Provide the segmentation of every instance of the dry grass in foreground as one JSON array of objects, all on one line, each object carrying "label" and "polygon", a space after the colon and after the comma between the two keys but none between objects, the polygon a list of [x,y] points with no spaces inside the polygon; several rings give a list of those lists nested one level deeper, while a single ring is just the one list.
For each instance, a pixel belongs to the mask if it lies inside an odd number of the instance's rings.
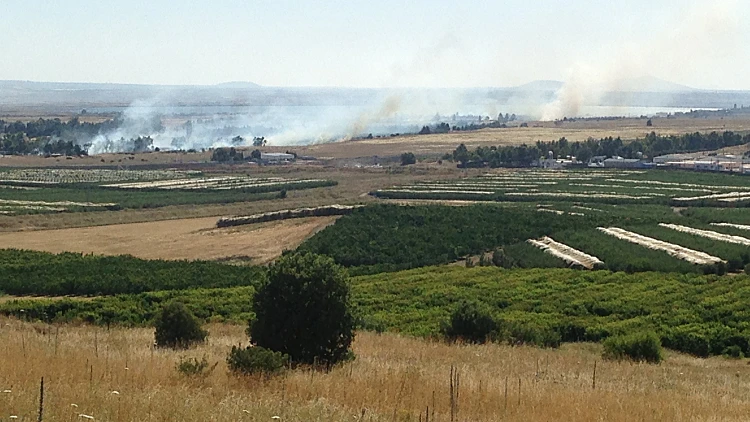
[{"label": "dry grass in foreground", "polygon": [[[38,325],[0,318],[0,421],[16,414],[20,420],[37,420],[40,377],[45,379],[44,421],[83,421],[81,414],[91,416],[96,420],[127,421],[135,420],[224,421],[228,420],[269,421],[276,415],[283,421],[420,421],[429,407],[429,421],[450,421],[450,365],[456,365],[459,378],[456,420],[574,421],[709,420],[735,421],[746,420],[750,410],[748,366],[742,362],[715,358],[703,360],[673,354],[660,366],[598,361],[595,388],[593,388],[594,362],[600,358],[598,345],[570,345],[558,350],[500,346],[459,346],[397,336],[360,333],[354,346],[358,358],[328,373],[299,370],[269,381],[236,378],[228,375],[224,359],[232,344],[246,343],[243,326],[211,325],[209,343],[186,353],[152,349],[152,330]],[[218,366],[208,376],[198,379],[185,378],[174,369],[180,356],[205,356]]]}]

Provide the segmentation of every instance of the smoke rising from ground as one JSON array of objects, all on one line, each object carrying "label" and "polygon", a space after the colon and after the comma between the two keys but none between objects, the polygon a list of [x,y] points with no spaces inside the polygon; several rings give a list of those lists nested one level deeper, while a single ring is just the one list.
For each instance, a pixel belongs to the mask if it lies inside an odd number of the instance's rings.
[{"label": "smoke rising from ground", "polygon": [[663,92],[666,101],[671,96],[670,91],[680,88],[660,85],[633,87],[632,82],[648,75],[658,74],[667,77],[679,76],[686,66],[707,65],[709,69],[713,60],[737,47],[739,29],[738,2],[734,0],[708,2],[696,2],[673,23],[666,22],[664,28],[657,28],[648,43],[638,45],[628,41],[608,48],[612,57],[582,60],[571,67],[562,87],[557,92],[554,100],[542,106],[538,114],[540,120],[552,120],[580,116],[583,105],[598,103],[607,92],[631,92],[636,89],[653,92]]},{"label": "smoke rising from ground", "polygon": [[[551,84],[527,89],[383,89],[365,93],[341,90],[324,94],[296,92],[288,96],[299,99],[278,101],[276,96],[287,95],[279,90],[248,99],[222,91],[223,104],[244,104],[236,106],[173,106],[180,102],[166,96],[137,101],[124,111],[121,124],[116,129],[95,137],[89,150],[91,154],[133,150],[132,139],[149,136],[154,146],[163,149],[202,149],[225,146],[251,146],[254,137],[264,137],[270,145],[298,145],[404,133],[415,133],[424,125],[446,122],[452,126],[476,122],[479,116],[496,117],[498,113],[513,113],[527,119],[554,120],[566,117],[621,115],[635,114],[628,108],[636,103],[637,92],[651,92],[651,99],[660,98],[662,105],[671,104],[674,93],[688,88],[644,77],[650,75],[679,80],[686,68],[703,68],[711,72],[712,61],[738,48],[740,21],[736,0],[695,2],[692,7],[655,29],[646,42],[623,38],[620,43],[605,46],[605,53],[581,52],[582,57],[571,65],[561,87],[553,89]],[[448,34],[416,53],[414,59],[394,68],[390,77],[394,85],[416,74],[428,82],[441,80],[441,75],[457,71],[449,65],[470,48],[460,37]],[[612,92],[618,93],[616,101],[605,101]]]}]

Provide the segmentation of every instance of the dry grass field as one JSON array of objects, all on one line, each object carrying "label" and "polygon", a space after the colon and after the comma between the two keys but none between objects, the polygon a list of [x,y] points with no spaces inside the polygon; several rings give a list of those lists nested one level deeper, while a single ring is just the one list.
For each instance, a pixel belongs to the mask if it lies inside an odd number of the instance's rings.
[{"label": "dry grass field", "polygon": [[[451,421],[450,368],[454,364],[459,374],[455,421],[745,421],[750,411],[750,368],[744,362],[716,358],[701,360],[672,353],[661,365],[650,365],[601,361],[599,346],[588,344],[567,345],[557,351],[496,345],[476,346],[451,345],[388,334],[359,333],[353,346],[358,359],[326,373],[299,369],[277,379],[236,378],[228,374],[224,359],[232,345],[247,343],[243,326],[209,325],[209,343],[186,352],[153,349],[153,331],[149,329],[96,328],[87,326],[50,326],[0,318],[0,419],[36,420],[39,407],[39,380],[45,377],[44,421],[75,421],[88,419],[114,421],[425,421],[427,411],[431,421]],[[183,356],[206,357],[215,368],[208,376],[192,379],[178,373],[174,366]],[[596,384],[593,375],[596,361]]]},{"label": "dry grass field", "polygon": [[265,264],[276,258],[286,249],[294,249],[307,238],[335,221],[336,217],[314,217],[216,229],[216,218],[203,218],[167,220],[150,222],[26,232],[14,232],[0,233],[0,248],[11,248],[35,250],[56,253],[67,251],[105,255],[131,255],[145,259],[186,260],[211,260],[237,258],[255,264]]},{"label": "dry grass field", "polygon": [[565,137],[570,141],[582,141],[589,138],[618,137],[628,140],[643,137],[652,131],[662,135],[732,130],[737,131],[750,131],[750,119],[743,118],[731,119],[709,119],[681,118],[679,119],[654,119],[654,127],[646,127],[645,119],[599,120],[581,120],[556,124],[552,122],[531,122],[527,128],[486,129],[476,131],[454,132],[448,134],[410,135],[387,138],[366,139],[314,145],[294,148],[298,153],[324,158],[349,158],[373,156],[392,156],[407,152],[412,152],[418,155],[441,155],[447,152],[451,152],[461,143],[465,143],[468,147],[506,145],[532,144],[539,140],[550,141]]}]

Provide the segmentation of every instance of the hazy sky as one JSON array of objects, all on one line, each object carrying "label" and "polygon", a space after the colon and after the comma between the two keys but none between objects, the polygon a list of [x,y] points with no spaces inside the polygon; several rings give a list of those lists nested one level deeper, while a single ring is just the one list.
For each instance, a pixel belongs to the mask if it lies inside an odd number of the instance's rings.
[{"label": "hazy sky", "polygon": [[251,81],[268,86],[345,86],[370,87],[421,86],[436,87],[511,86],[537,79],[608,79],[648,74],[697,88],[750,89],[750,0],[632,0],[622,1],[566,0],[517,0],[497,1],[421,0],[275,1],[195,0],[172,1],[0,0],[0,79],[171,84],[211,84],[230,81]]}]

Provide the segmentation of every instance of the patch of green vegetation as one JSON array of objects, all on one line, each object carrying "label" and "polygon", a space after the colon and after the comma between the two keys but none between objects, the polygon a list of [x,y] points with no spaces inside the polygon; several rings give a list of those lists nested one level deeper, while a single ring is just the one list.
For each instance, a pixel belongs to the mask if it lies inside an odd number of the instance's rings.
[{"label": "patch of green vegetation", "polygon": [[590,227],[598,222],[594,217],[562,215],[537,212],[533,210],[477,205],[462,207],[440,206],[414,206],[376,205],[359,209],[350,215],[344,216],[333,225],[321,231],[300,246],[299,250],[329,255],[342,265],[354,268],[351,273],[375,273],[452,262],[468,255],[478,254],[500,246],[513,244],[571,227]]},{"label": "patch of green vegetation", "polygon": [[750,296],[750,278],[743,276],[725,277],[654,272],[634,274],[612,273],[604,271],[586,272],[563,269],[506,270],[488,267],[466,269],[459,267],[433,267],[390,274],[381,274],[355,278],[353,293],[366,327],[378,327],[420,336],[437,336],[457,304],[463,301],[481,301],[492,310],[493,316],[500,326],[515,326],[517,332],[526,331],[525,337],[533,338],[532,334],[556,333],[563,342],[582,341],[598,341],[611,336],[654,331],[665,347],[701,356],[727,354],[734,345],[746,355],[750,346],[750,315],[745,308]]},{"label": "patch of green vegetation", "polygon": [[[647,272],[635,274],[603,271],[585,272],[567,269],[521,269],[507,270],[494,267],[465,268],[456,266],[443,266],[358,277],[352,279],[352,300],[362,329],[395,331],[418,336],[440,336],[453,311],[463,302],[477,302],[493,316],[502,339],[554,347],[558,342],[599,341],[614,336],[655,332],[664,347],[700,356],[749,354],[750,350],[750,315],[745,307],[750,299],[750,275],[727,276]],[[45,321],[84,321],[101,324],[145,325],[150,323],[163,304],[175,300],[180,301],[200,319],[210,321],[229,321],[244,324],[252,317],[253,286],[221,289],[197,289],[155,292],[94,298],[8,300],[0,304],[0,314]]]},{"label": "patch of green vegetation", "polygon": [[545,209],[565,212],[561,214],[541,211],[534,207],[513,207],[483,204],[461,207],[435,205],[417,206],[378,205],[365,207],[345,216],[301,245],[298,249],[332,256],[339,264],[349,267],[352,274],[358,275],[397,270],[454,262],[468,256],[503,248],[511,263],[520,267],[565,267],[563,262],[525,243],[527,239],[546,236],[604,260],[606,268],[616,271],[713,272],[719,270],[712,266],[704,267],[674,258],[664,252],[651,250],[607,235],[595,229],[600,226],[617,226],[648,235],[655,232],[661,240],[669,241],[678,237],[689,247],[693,244],[701,244],[709,254],[715,251],[718,256],[736,263],[730,270],[739,271],[750,259],[747,255],[746,248],[706,239],[696,239],[692,244],[684,236],[695,237],[659,227],[658,223],[672,223],[695,227],[711,227],[699,220],[679,215],[668,206],[653,206],[586,204],[576,205],[545,201]]},{"label": "patch of green vegetation", "polygon": [[100,297],[90,299],[82,298],[48,299],[48,298],[8,300],[0,304],[0,314],[31,320],[50,322],[85,322],[95,324],[112,324],[128,326],[140,326],[152,324],[156,316],[164,304],[174,301],[182,302],[187,309],[199,319],[211,322],[228,322],[246,324],[253,316],[251,307],[254,291],[254,287],[237,287],[231,288],[174,290]]},{"label": "patch of green vegetation", "polygon": [[71,253],[53,254],[42,252],[6,249],[0,251],[0,291],[14,295],[48,295],[52,296],[73,295],[108,295],[154,291],[196,288],[212,288],[256,285],[264,278],[264,273],[259,267],[235,266],[205,261],[179,261],[145,260],[127,256],[106,257]]}]

